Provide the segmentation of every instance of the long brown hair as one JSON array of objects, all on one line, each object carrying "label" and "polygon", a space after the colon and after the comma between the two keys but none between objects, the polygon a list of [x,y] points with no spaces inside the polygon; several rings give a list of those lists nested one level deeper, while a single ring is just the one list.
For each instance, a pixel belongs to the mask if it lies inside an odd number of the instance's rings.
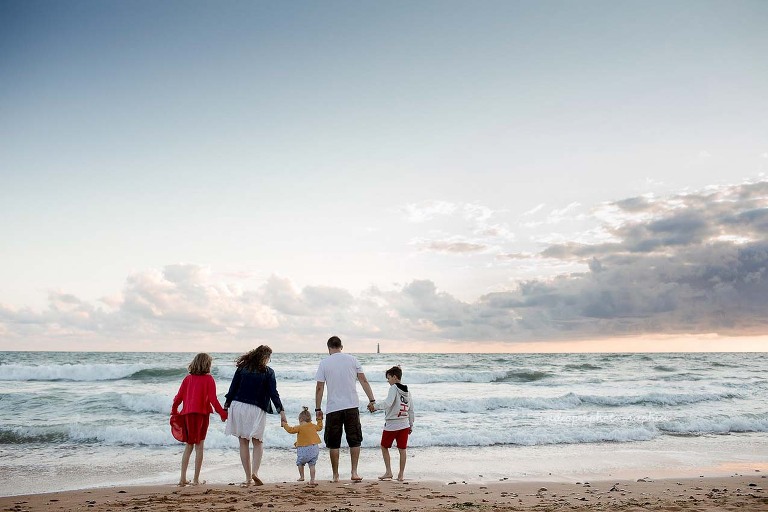
[{"label": "long brown hair", "polygon": [[273,350],[269,346],[261,345],[260,346],[239,357],[235,362],[237,368],[252,371],[265,371]]}]

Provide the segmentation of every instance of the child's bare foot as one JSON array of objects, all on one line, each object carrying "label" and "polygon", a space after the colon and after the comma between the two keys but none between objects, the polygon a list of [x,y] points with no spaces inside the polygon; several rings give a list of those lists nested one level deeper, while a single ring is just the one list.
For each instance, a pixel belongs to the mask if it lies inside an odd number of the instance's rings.
[{"label": "child's bare foot", "polygon": [[378,480],[385,481],[392,480],[393,475],[390,473],[386,473],[378,477]]}]

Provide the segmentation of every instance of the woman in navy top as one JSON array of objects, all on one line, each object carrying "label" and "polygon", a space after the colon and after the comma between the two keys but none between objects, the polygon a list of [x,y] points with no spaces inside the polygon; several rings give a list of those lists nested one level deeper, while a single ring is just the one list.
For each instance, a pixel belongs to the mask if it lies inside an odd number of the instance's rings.
[{"label": "woman in navy top", "polygon": [[[264,449],[263,443],[266,424],[266,415],[278,412],[283,420],[287,419],[276,386],[275,372],[267,365],[272,353],[272,349],[264,344],[239,357],[236,362],[236,371],[226,395],[225,408],[229,410],[225,434],[237,436],[239,440],[240,456],[246,478],[242,486],[246,487],[250,485],[252,480],[255,485],[264,485],[258,475]],[[250,446],[252,441],[252,458]]]}]

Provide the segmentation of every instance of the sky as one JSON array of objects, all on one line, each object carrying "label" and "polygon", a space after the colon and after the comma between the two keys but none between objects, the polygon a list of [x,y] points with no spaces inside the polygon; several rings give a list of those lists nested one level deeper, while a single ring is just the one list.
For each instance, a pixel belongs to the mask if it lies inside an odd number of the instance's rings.
[{"label": "sky", "polygon": [[328,336],[339,334],[349,352],[389,351],[486,352],[768,350],[768,3],[763,1],[488,1],[352,2],[0,0],[0,350],[118,350],[241,351],[266,342],[276,351],[323,352]]}]

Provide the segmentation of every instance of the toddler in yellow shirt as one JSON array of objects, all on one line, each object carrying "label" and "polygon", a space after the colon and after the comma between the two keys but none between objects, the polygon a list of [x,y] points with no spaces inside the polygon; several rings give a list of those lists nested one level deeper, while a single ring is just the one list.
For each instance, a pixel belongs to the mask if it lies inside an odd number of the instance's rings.
[{"label": "toddler in yellow shirt", "polygon": [[323,430],[323,419],[318,419],[316,424],[312,423],[311,415],[307,407],[303,407],[302,412],[298,415],[299,425],[294,427],[290,426],[284,419],[281,423],[283,427],[288,433],[297,434],[297,440],[294,445],[297,447],[297,458],[296,463],[299,471],[300,477],[297,481],[304,481],[304,465],[308,463],[310,471],[310,480],[309,485],[315,486],[315,468],[317,460],[319,456],[319,445],[321,441],[316,432]]}]

